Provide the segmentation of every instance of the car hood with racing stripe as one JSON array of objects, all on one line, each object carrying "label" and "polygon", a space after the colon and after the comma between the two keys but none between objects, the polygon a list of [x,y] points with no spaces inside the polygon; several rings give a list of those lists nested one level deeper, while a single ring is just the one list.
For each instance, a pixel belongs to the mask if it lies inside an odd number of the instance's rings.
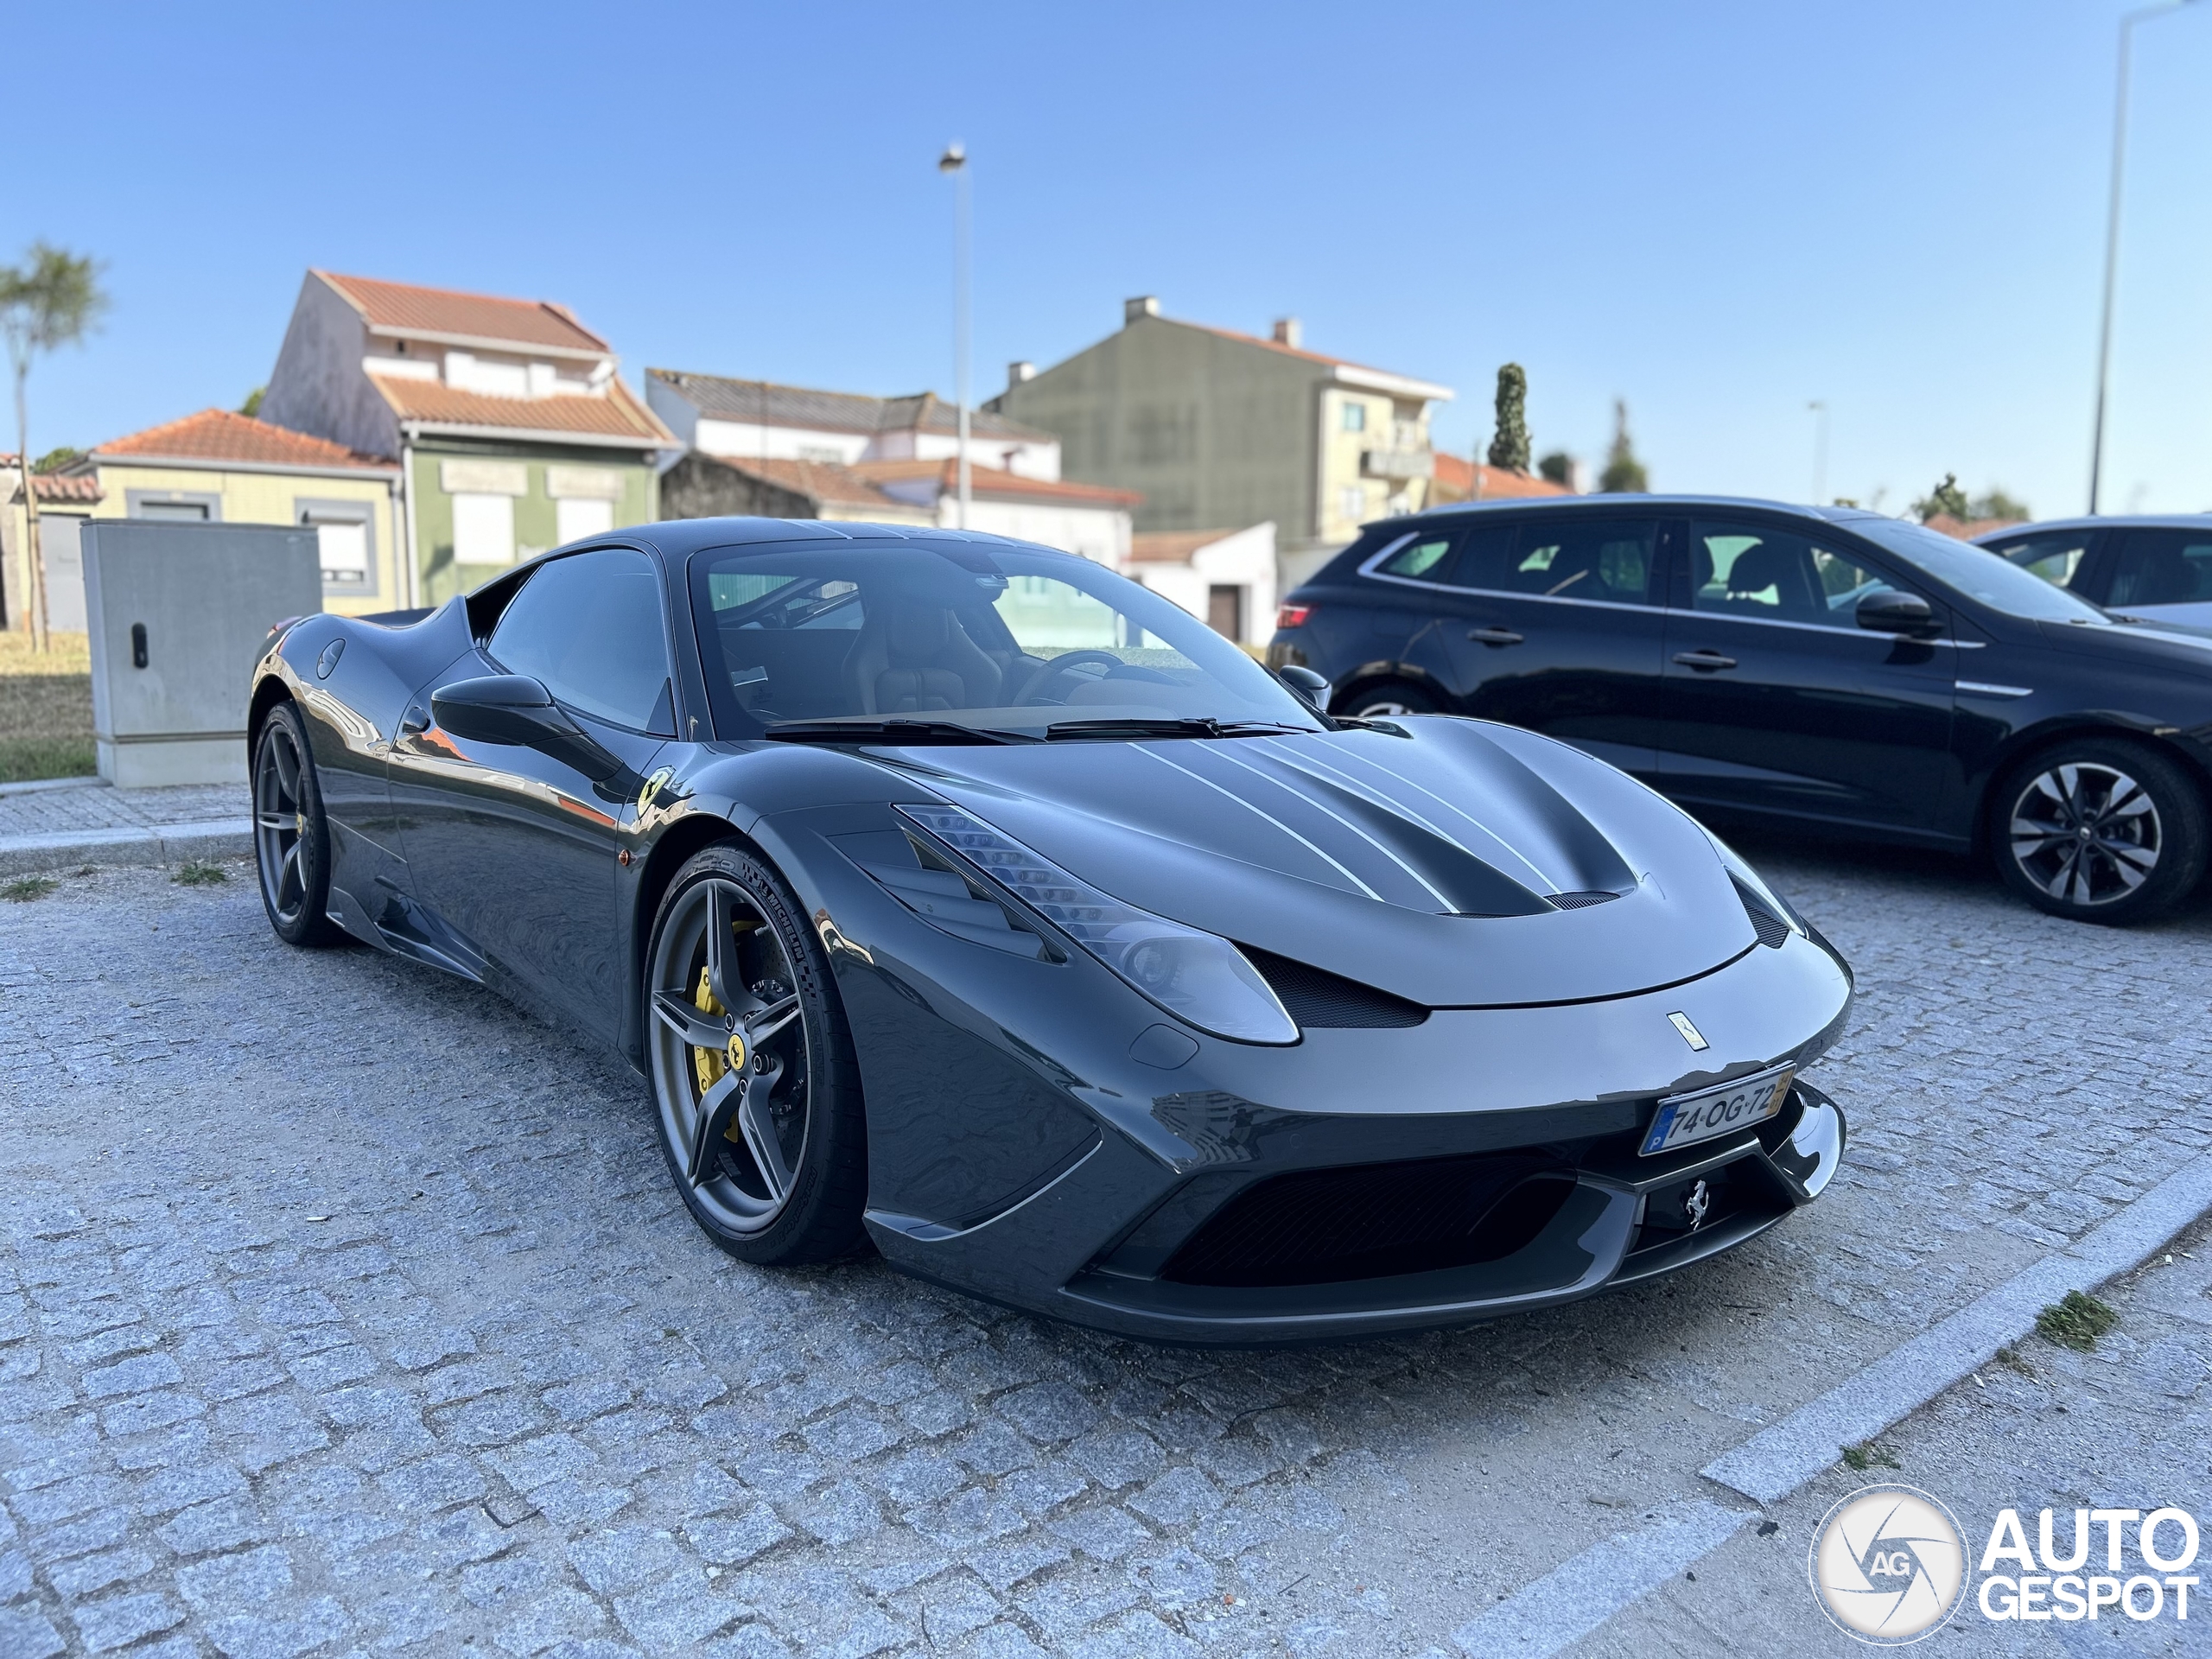
[{"label": "car hood with racing stripe", "polygon": [[1102,890],[1161,914],[1435,1007],[1513,1007],[1630,995],[1693,979],[1741,955],[1757,938],[1731,877],[1702,830],[1647,788],[1578,750],[1517,729],[1440,717],[1404,719],[1402,736],[1378,728],[1230,739],[920,748],[871,756],[975,813]]}]

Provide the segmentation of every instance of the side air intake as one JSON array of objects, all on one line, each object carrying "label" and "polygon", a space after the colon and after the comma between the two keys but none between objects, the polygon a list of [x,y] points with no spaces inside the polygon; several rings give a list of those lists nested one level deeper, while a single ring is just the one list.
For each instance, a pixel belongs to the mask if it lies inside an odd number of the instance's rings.
[{"label": "side air intake", "polygon": [[1792,931],[1790,925],[1774,908],[1739,879],[1732,875],[1732,880],[1760,944],[1770,948],[1781,948]]},{"label": "side air intake", "polygon": [[1305,1029],[1354,1028],[1399,1028],[1421,1025],[1429,1016],[1428,1007],[1302,963],[1248,946],[1238,947],[1272,988],[1295,1024]]}]

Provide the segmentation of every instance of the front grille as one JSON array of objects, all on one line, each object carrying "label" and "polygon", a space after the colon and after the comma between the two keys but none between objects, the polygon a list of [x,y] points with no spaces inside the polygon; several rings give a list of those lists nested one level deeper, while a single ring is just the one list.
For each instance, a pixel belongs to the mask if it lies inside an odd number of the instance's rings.
[{"label": "front grille", "polygon": [[1502,1259],[1525,1247],[1549,1224],[1574,1186],[1571,1174],[1557,1158],[1541,1151],[1526,1150],[1291,1173],[1261,1182],[1227,1204],[1185,1241],[1162,1271],[1162,1278],[1188,1285],[1260,1287],[1324,1284],[1459,1267]]},{"label": "front grille", "polygon": [[1611,891],[1592,891],[1557,893],[1549,895],[1549,902],[1555,907],[1564,911],[1592,906],[1615,899],[1621,895]]},{"label": "front grille", "polygon": [[1760,944],[1770,948],[1780,948],[1793,931],[1789,923],[1768,903],[1739,879],[1732,874],[1732,880]]},{"label": "front grille", "polygon": [[1306,963],[1249,947],[1239,947],[1276,994],[1292,1019],[1300,1028],[1396,1028],[1419,1026],[1428,1018],[1428,1007]]}]

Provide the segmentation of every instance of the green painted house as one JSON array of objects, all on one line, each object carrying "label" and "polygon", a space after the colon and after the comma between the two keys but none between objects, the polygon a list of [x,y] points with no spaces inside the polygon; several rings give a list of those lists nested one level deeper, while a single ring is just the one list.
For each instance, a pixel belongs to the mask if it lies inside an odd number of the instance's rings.
[{"label": "green painted house", "polygon": [[399,462],[405,589],[394,605],[428,606],[474,588],[518,561],[586,536],[658,518],[657,463],[662,451],[680,448],[656,416],[622,382],[614,351],[564,307],[310,270],[304,283],[259,412],[262,420]]}]

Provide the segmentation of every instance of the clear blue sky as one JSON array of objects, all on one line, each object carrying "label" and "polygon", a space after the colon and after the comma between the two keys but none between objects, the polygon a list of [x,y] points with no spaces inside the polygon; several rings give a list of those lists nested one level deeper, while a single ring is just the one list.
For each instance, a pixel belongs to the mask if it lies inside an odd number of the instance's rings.
[{"label": "clear blue sky", "polygon": [[[306,266],[563,301],[615,343],[625,360],[882,393],[951,387],[950,190],[932,163],[956,136],[976,158],[977,396],[997,391],[1009,358],[1050,363],[1117,327],[1124,296],[1158,293],[1167,315],[1262,332],[1273,316],[1300,315],[1310,347],[1455,385],[1439,439],[1460,451],[1487,439],[1496,365],[1525,364],[1536,446],[1601,455],[1618,394],[1656,486],[1804,497],[1812,486],[1813,398],[1834,411],[1827,491],[1901,506],[1947,470],[1976,490],[2000,483],[2044,514],[2079,511],[2084,491],[2119,0],[1427,6],[1400,5],[154,6],[29,9],[10,22],[0,258],[39,235],[105,260],[114,311],[92,345],[43,362],[35,376],[34,449],[92,442],[241,396],[266,377]],[[2212,508],[2212,1],[2140,29],[2107,509]]]}]

